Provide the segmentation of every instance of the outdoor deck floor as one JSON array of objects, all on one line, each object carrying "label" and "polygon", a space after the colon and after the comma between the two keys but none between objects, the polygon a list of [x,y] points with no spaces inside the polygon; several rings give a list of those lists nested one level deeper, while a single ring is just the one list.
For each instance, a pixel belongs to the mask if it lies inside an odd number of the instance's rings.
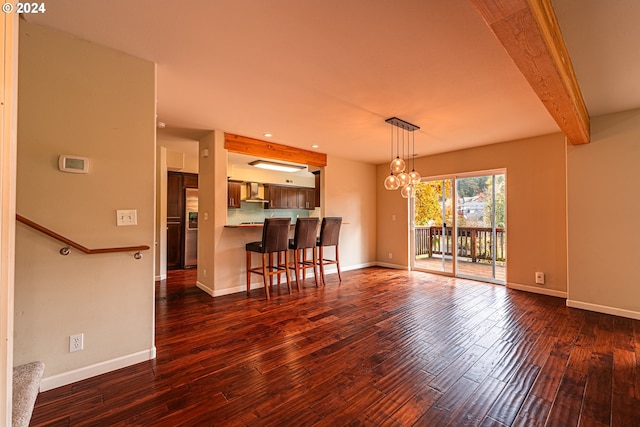
[{"label": "outdoor deck floor", "polygon": [[[480,279],[492,279],[492,266],[489,264],[472,262],[460,259],[458,261],[458,273],[463,275]],[[443,271],[442,258],[428,258],[416,259],[415,264],[415,268],[422,270],[435,271]],[[506,281],[506,267],[496,265],[496,275],[495,280]],[[444,272],[453,273],[453,260],[447,257],[444,261]]]}]

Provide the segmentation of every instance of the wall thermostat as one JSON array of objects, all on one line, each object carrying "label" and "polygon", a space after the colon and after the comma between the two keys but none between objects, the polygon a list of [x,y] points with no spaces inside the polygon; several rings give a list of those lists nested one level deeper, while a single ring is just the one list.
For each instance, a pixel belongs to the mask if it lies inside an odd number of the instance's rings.
[{"label": "wall thermostat", "polygon": [[59,162],[58,166],[60,171],[74,173],[87,173],[89,160],[83,157],[68,155],[59,155]]}]

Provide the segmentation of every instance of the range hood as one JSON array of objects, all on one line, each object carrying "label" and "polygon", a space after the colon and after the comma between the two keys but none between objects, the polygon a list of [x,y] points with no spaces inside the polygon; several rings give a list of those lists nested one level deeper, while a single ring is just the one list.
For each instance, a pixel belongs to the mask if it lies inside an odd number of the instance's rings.
[{"label": "range hood", "polygon": [[243,201],[247,202],[260,203],[268,203],[269,201],[264,199],[259,196],[259,183],[253,182],[249,182],[245,185],[247,185],[247,197]]}]

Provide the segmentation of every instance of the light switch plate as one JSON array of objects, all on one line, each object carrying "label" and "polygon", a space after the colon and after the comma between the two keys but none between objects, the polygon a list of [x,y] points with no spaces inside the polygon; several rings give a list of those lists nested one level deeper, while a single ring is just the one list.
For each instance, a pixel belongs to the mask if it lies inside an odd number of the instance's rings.
[{"label": "light switch plate", "polygon": [[124,226],[137,225],[137,210],[134,209],[130,210],[117,210],[117,226]]}]

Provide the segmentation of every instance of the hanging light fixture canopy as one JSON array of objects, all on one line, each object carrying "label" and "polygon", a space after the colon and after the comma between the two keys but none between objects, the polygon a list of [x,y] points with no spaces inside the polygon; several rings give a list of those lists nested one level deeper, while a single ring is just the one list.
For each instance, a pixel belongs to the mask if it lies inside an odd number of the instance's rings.
[{"label": "hanging light fixture canopy", "polygon": [[[395,190],[402,187],[401,196],[407,198],[413,197],[415,185],[421,179],[419,173],[415,171],[414,165],[415,163],[415,138],[413,132],[420,127],[395,117],[384,120],[391,125],[391,153],[390,174],[386,178],[384,182],[385,188],[389,190]],[[408,159],[405,161],[405,133],[407,133],[407,150],[406,155],[409,156],[409,143],[410,145],[409,135],[413,136],[412,161],[412,171],[408,173]],[[393,157],[393,147],[394,143],[393,139],[394,127],[396,128],[396,158]],[[402,130],[402,157],[400,157],[400,138],[399,133],[401,128]]]}]

